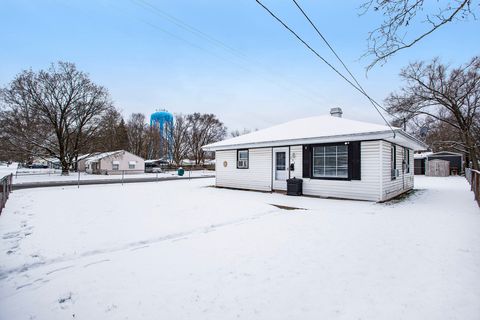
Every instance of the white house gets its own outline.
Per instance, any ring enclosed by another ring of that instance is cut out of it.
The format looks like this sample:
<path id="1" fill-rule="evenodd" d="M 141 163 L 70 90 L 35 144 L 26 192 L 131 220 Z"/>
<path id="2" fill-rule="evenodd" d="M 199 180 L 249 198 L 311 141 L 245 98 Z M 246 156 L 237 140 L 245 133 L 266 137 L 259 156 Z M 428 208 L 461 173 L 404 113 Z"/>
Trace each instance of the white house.
<path id="1" fill-rule="evenodd" d="M 265 191 L 286 190 L 286 179 L 295 177 L 303 179 L 303 194 L 313 196 L 378 201 L 387 200 L 413 188 L 414 183 L 413 160 L 413 150 L 425 150 L 427 146 L 399 128 L 391 128 L 387 126 L 345 119 L 341 117 L 342 112 L 340 108 L 333 108 L 330 115 L 299 119 L 237 137 L 204 146 L 203 150 L 216 151 L 216 186 Z"/>
<path id="2" fill-rule="evenodd" d="M 118 151 L 106 152 L 97 154 L 93 154 L 83 160 L 85 160 L 86 173 L 101 174 L 143 173 L 145 168 L 144 159 L 129 152 L 122 150 L 116 150 Z"/>

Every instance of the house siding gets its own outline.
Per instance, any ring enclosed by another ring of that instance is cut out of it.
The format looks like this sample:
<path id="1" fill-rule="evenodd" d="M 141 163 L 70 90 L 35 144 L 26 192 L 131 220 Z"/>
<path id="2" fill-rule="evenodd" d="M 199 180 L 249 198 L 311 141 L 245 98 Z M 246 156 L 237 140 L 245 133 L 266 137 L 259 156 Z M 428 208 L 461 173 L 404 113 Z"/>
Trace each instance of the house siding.
<path id="1" fill-rule="evenodd" d="M 272 187 L 272 171 L 271 167 L 272 161 L 272 148 L 260 148 L 256 149 L 249 149 L 249 164 L 248 169 L 237 169 L 236 161 L 237 159 L 237 150 L 217 151 L 216 154 L 216 186 L 264 191 L 271 191 Z M 225 160 L 227 164 L 226 168 L 224 164 Z"/>
<path id="2" fill-rule="evenodd" d="M 107 172 L 112 175 L 125 173 L 126 174 L 131 173 L 135 173 L 144 172 L 145 166 L 144 159 L 129 152 L 124 151 L 114 155 L 108 156 L 99 160 L 99 170 L 101 174 Z M 119 161 L 119 167 L 118 171 L 113 171 L 113 161 Z M 129 169 L 129 161 L 136 161 L 135 169 Z M 92 169 L 86 169 L 86 173 L 93 173 Z"/>
<path id="3" fill-rule="evenodd" d="M 400 176 L 391 181 L 390 154 L 391 143 L 380 140 L 374 141 L 362 141 L 360 145 L 361 161 L 361 180 L 331 180 L 308 178 L 303 178 L 303 146 L 299 145 L 290 146 L 290 163 L 294 163 L 294 170 L 289 171 L 289 176 L 303 179 L 303 195 L 373 201 L 380 201 L 387 200 L 413 188 L 414 159 L 412 150 L 410 150 L 410 173 L 402 173 L 403 146 L 397 146 L 397 167 L 400 171 Z M 216 151 L 216 186 L 243 189 L 266 191 L 272 191 L 272 148 L 249 149 L 249 169 L 236 169 L 237 150 Z M 227 166 L 222 165 L 226 160 Z"/>
<path id="4" fill-rule="evenodd" d="M 306 195 L 339 198 L 376 201 L 380 201 L 380 191 L 381 173 L 379 159 L 381 141 L 361 141 L 361 180 L 352 180 L 348 181 L 342 180 L 327 180 L 308 178 L 303 178 L 303 193 Z M 298 177 L 302 176 L 301 169 L 302 159 L 301 146 L 299 146 L 296 162 L 300 164 L 299 173 Z"/>
<path id="5" fill-rule="evenodd" d="M 392 143 L 384 141 L 381 141 L 381 163 L 383 164 L 382 169 L 382 185 L 381 200 L 383 201 L 394 197 L 413 188 L 414 184 L 414 163 L 413 150 L 410 149 L 410 173 L 403 172 L 402 166 L 403 154 L 403 147 L 398 145 L 396 148 L 396 167 L 399 171 L 399 176 L 392 180 L 391 175 L 391 166 L 390 164 L 391 150 Z"/>

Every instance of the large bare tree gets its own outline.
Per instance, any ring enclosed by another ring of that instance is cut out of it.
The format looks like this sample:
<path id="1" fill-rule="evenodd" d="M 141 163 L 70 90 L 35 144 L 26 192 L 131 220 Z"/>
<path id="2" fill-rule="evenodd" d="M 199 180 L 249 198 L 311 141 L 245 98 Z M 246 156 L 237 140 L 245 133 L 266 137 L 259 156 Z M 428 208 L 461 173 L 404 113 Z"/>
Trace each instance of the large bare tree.
<path id="1" fill-rule="evenodd" d="M 400 51 L 413 46 L 443 26 L 453 21 L 467 20 L 469 18 L 475 18 L 475 13 L 479 11 L 479 0 L 442 0 L 436 1 L 414 0 L 367 0 L 361 6 L 361 15 L 369 12 L 380 13 L 383 17 L 383 22 L 369 34 L 368 41 L 368 48 L 366 54 L 375 57 L 366 70 L 370 69 L 378 63 L 384 63 L 393 55 Z"/>
<path id="2" fill-rule="evenodd" d="M 62 174 L 68 174 L 69 169 L 80 150 L 88 150 L 90 144 L 99 131 L 102 116 L 113 108 L 107 89 L 92 82 L 86 73 L 78 70 L 74 64 L 66 62 L 58 62 L 47 69 L 36 72 L 29 70 L 21 72 L 7 87 L 0 90 L 0 101 L 1 105 L 0 120 L 6 141 L 10 147 L 35 156 L 52 157 L 56 158 L 60 161 L 62 168 Z"/>
<path id="3" fill-rule="evenodd" d="M 429 63 L 421 62 L 412 63 L 402 70 L 400 74 L 405 83 L 404 87 L 399 92 L 393 93 L 386 99 L 388 110 L 401 118 L 414 119 L 435 124 L 447 125 L 452 128 L 450 142 L 455 142 L 457 148 L 464 150 L 475 169 L 479 169 L 480 149 L 480 57 L 475 57 L 467 63 L 455 68 L 441 63 L 437 58 Z"/>
<path id="4" fill-rule="evenodd" d="M 147 131 L 145 119 L 145 115 L 141 113 L 132 113 L 129 118 L 127 122 L 127 129 L 129 145 L 129 151 L 139 156 L 143 156 L 146 142 L 146 131 Z"/>
<path id="5" fill-rule="evenodd" d="M 173 138 L 172 155 L 173 161 L 177 166 L 181 164 L 181 161 L 187 157 L 189 152 L 189 138 L 190 124 L 188 120 L 187 121 L 187 116 L 180 114 L 175 114 L 175 124 L 173 130 Z"/>
<path id="6" fill-rule="evenodd" d="M 195 164 L 200 164 L 204 162 L 205 158 L 205 153 L 202 149 L 203 146 L 221 140 L 225 137 L 227 130 L 223 123 L 213 114 L 205 114 L 195 113 L 187 116 L 190 128 L 189 137 L 189 148 L 192 156 L 195 161 Z"/>

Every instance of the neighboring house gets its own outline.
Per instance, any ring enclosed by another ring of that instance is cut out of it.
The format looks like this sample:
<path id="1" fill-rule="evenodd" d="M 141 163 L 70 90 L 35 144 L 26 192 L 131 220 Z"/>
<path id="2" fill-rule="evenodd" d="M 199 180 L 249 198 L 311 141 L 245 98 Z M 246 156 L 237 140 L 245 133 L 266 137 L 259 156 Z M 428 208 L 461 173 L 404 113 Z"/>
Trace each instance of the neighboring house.
<path id="1" fill-rule="evenodd" d="M 426 157 L 434 152 L 420 152 L 414 154 L 414 174 L 417 175 L 425 175 L 426 171 Z"/>
<path id="2" fill-rule="evenodd" d="M 144 163 L 144 159 L 124 150 L 119 150 L 115 151 L 96 154 L 93 154 L 86 159 L 85 164 L 87 173 L 98 174 L 108 174 L 137 173 L 144 172 L 145 165 Z"/>
<path id="3" fill-rule="evenodd" d="M 427 146 L 401 129 L 375 124 L 345 119 L 341 117 L 341 108 L 333 108 L 330 116 L 320 116 L 296 120 L 223 141 L 204 146 L 204 150 L 216 151 L 216 186 L 265 191 L 286 190 L 286 179 L 295 177 L 303 179 L 303 194 L 314 196 L 377 201 L 387 200 L 413 188 L 414 181 L 413 168 L 413 150 L 426 150 Z"/>
<path id="4" fill-rule="evenodd" d="M 449 162 L 449 166 L 448 175 L 458 175 L 463 173 L 464 169 L 464 162 L 462 153 L 457 153 L 445 151 L 435 153 L 431 152 L 425 152 L 414 155 L 415 174 L 420 175 L 424 175 L 428 170 L 429 162 L 433 160 L 444 160 Z"/>
<path id="5" fill-rule="evenodd" d="M 84 155 L 79 155 L 77 159 L 77 170 L 81 172 L 85 172 L 86 170 L 86 162 L 89 158 L 90 157 L 96 155 L 94 154 L 82 154 Z M 72 165 L 75 166 L 75 165 L 76 164 Z"/>

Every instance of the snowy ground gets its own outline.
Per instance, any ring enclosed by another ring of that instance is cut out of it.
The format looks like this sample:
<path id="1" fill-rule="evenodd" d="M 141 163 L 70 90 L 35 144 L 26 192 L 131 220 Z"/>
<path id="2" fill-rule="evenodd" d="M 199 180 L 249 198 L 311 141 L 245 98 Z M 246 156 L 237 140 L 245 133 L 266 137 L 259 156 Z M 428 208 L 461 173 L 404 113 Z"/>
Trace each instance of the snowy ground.
<path id="1" fill-rule="evenodd" d="M 17 163 L 13 163 L 9 165 L 8 165 L 5 163 L 1 163 L 0 166 L 0 179 L 7 175 L 11 174 L 12 172 L 14 175 L 17 170 L 18 165 Z"/>
<path id="2" fill-rule="evenodd" d="M 480 211 L 463 177 L 440 178 L 416 177 L 416 192 L 403 201 L 383 204 L 366 202 L 290 197 L 284 195 L 210 188 L 213 179 L 172 181 L 156 184 L 109 185 L 21 190 L 13 192 L 0 221 L 0 319 L 303 319 L 447 319 L 480 320 Z M 307 210 L 284 210 L 271 204 L 303 208 Z"/>
<path id="3" fill-rule="evenodd" d="M 13 184 L 18 184 L 34 182 L 61 181 L 77 181 L 79 177 L 77 173 L 71 173 L 67 176 L 62 176 L 60 170 L 44 169 L 29 169 L 23 171 L 16 176 L 14 172 Z M 159 179 L 167 177 L 173 177 L 184 178 L 213 175 L 216 174 L 212 171 L 206 170 L 199 170 L 197 171 L 185 171 L 184 176 L 180 177 L 176 171 L 172 171 L 161 173 L 147 173 L 125 174 L 123 178 L 125 179 L 140 178 L 146 178 Z M 110 180 L 114 179 L 121 180 L 123 175 L 104 175 L 88 174 L 84 172 L 80 172 L 80 180 Z"/>

